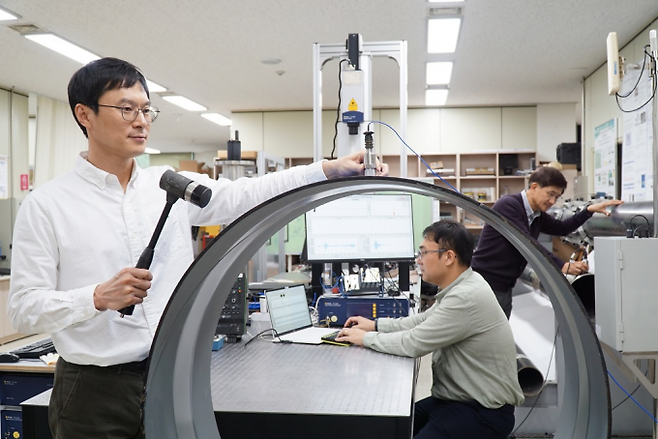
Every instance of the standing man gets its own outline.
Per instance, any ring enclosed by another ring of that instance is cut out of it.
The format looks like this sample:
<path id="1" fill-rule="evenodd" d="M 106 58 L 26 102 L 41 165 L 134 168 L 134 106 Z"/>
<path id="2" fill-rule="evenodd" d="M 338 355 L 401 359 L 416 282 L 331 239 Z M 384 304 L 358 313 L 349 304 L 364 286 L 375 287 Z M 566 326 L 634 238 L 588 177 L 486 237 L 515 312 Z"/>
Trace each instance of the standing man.
<path id="1" fill-rule="evenodd" d="M 435 304 L 425 312 L 400 319 L 380 318 L 373 321 L 363 317 L 350 317 L 336 339 L 349 342 L 381 352 L 408 357 L 421 357 L 432 352 L 433 387 L 431 396 L 416 403 L 414 419 L 414 439 L 506 439 L 514 426 L 514 406 L 521 405 L 524 399 L 517 377 L 515 344 L 510 326 L 491 289 L 484 279 L 470 268 L 474 245 L 472 236 L 460 223 L 443 219 L 425 228 L 417 259 L 423 280 L 439 286 Z"/>
<path id="2" fill-rule="evenodd" d="M 558 220 L 546 213 L 557 201 L 567 186 L 566 180 L 560 171 L 552 167 L 540 167 L 530 175 L 528 189 L 519 193 L 503 196 L 494 204 L 493 209 L 518 227 L 536 242 L 540 233 L 556 236 L 564 236 L 574 231 L 583 224 L 596 212 L 608 215 L 607 207 L 622 204 L 621 200 L 608 200 L 595 204 L 591 204 L 573 216 L 563 221 Z M 528 263 L 518 250 L 504 237 L 489 225 L 485 224 L 473 257 L 472 268 L 483 276 L 492 288 L 507 317 L 510 318 L 512 307 L 512 289 Z M 546 250 L 545 253 L 564 274 L 579 275 L 588 271 L 587 263 L 577 261 L 565 262 Z"/>
<path id="3" fill-rule="evenodd" d="M 320 162 L 253 179 L 217 180 L 196 173 L 182 173 L 187 177 L 209 187 L 214 195 L 205 209 L 183 202 L 174 204 L 160 238 L 150 270 L 134 268 L 143 249 L 147 246 L 165 204 L 166 193 L 159 188 L 160 177 L 169 167 L 138 168 L 135 158 L 144 153 L 151 125 L 160 112 L 151 102 L 146 81 L 139 69 L 127 62 L 110 57 L 88 63 L 74 74 L 68 86 L 69 101 L 74 117 L 88 140 L 88 151 L 81 154 L 73 171 L 42 186 L 27 197 L 18 212 L 13 243 L 12 273 L 8 313 L 15 328 L 22 333 L 50 333 L 59 354 L 49 412 L 49 422 L 54 439 L 123 439 L 144 437 L 141 415 L 146 359 L 162 313 L 177 283 L 193 260 L 190 226 L 228 223 L 258 204 L 285 191 L 324 179 L 363 174 L 363 153 L 358 153 L 338 160 Z M 121 318 L 117 310 L 136 304 L 134 315 Z M 379 175 L 387 175 L 387 167 L 378 164 Z"/>

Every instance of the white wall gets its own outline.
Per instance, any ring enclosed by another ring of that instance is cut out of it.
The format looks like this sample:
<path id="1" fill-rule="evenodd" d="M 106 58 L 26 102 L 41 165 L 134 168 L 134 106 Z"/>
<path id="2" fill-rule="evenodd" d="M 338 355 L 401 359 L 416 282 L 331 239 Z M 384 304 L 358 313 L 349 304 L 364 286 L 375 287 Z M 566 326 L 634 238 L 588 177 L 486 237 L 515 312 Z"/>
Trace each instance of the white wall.
<path id="1" fill-rule="evenodd" d="M 607 64 L 604 64 L 584 81 L 584 119 L 583 126 L 584 154 L 583 173 L 588 176 L 588 188 L 594 188 L 593 164 L 594 128 L 612 119 L 617 119 L 618 139 L 620 143 L 623 131 L 623 113 L 618 107 L 614 96 L 607 95 Z M 649 29 L 658 29 L 658 19 L 642 30 L 639 30 L 639 35 L 626 45 L 620 49 L 620 56 L 624 57 L 627 62 L 634 63 L 642 60 L 644 46 L 649 44 Z"/>
<path id="2" fill-rule="evenodd" d="M 538 150 L 540 160 L 555 161 L 555 149 L 559 143 L 575 141 L 576 125 L 576 107 L 573 103 L 519 107 L 437 108 L 409 109 L 405 142 L 419 154 L 464 152 L 495 150 Z M 234 129 L 239 130 L 243 150 L 263 150 L 282 157 L 313 157 L 313 136 L 312 111 L 233 113 Z M 400 153 L 400 142 L 396 135 L 383 125 L 374 124 L 375 147 L 378 154 L 396 155 Z M 336 115 L 334 111 L 323 111 L 323 154 L 328 157 L 331 150 Z M 373 110 L 373 117 L 399 129 L 399 111 L 394 109 Z"/>
<path id="3" fill-rule="evenodd" d="M 570 143 L 576 141 L 576 103 L 565 103 L 563 104 L 541 104 L 537 105 L 537 153 L 539 161 L 556 161 L 556 147 L 562 143 Z"/>

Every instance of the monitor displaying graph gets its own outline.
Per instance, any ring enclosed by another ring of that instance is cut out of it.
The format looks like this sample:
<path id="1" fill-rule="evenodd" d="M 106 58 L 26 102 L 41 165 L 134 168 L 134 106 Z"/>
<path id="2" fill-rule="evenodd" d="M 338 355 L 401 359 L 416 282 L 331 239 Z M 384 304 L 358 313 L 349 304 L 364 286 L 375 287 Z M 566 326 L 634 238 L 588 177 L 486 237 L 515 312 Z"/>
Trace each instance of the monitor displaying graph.
<path id="1" fill-rule="evenodd" d="M 394 261 L 413 260 L 415 251 L 412 216 L 412 202 L 410 194 L 368 194 L 366 195 L 355 195 L 332 201 L 306 213 L 306 242 L 309 262 L 384 261 Z"/>

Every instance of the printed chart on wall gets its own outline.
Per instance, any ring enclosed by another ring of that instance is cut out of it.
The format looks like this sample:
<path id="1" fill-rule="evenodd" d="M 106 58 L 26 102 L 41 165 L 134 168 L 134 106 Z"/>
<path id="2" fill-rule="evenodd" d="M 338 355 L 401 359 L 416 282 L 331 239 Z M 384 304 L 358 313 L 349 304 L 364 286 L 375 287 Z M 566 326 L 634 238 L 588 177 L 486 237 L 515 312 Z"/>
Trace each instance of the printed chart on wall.
<path id="1" fill-rule="evenodd" d="M 653 197 L 652 143 L 653 139 L 651 122 L 652 118 L 652 104 L 650 100 L 652 93 L 652 81 L 646 71 L 638 81 L 640 71 L 634 70 L 627 73 L 624 77 L 619 95 L 623 96 L 630 95 L 626 98 L 619 100 L 621 107 L 624 111 L 623 124 L 621 191 L 621 199 L 625 201 L 650 201 Z"/>
<path id="2" fill-rule="evenodd" d="M 594 164 L 594 189 L 597 194 L 605 194 L 606 196 L 617 197 L 616 186 L 617 138 L 617 133 L 616 120 L 613 119 L 595 128 L 594 143 L 594 151 L 595 155 Z"/>

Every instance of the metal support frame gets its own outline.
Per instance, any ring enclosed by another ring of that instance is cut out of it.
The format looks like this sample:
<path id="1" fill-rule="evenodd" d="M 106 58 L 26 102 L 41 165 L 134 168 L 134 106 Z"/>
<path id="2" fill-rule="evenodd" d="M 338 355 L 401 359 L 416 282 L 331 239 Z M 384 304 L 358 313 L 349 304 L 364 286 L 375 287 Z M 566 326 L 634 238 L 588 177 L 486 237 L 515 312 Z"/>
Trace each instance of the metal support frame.
<path id="1" fill-rule="evenodd" d="M 347 57 L 347 50 L 344 44 L 324 44 L 314 43 L 313 48 L 313 112 L 314 134 L 314 161 L 323 160 L 322 139 L 322 68 L 329 60 Z M 406 134 L 408 99 L 407 88 L 408 80 L 407 57 L 407 41 L 391 41 L 389 42 L 379 42 L 363 43 L 363 51 L 361 56 L 371 58 L 377 56 L 386 56 L 397 61 L 399 69 L 399 85 L 400 125 L 398 131 L 402 139 L 406 139 Z M 407 177 L 407 154 L 406 147 L 401 143 L 400 148 L 400 177 Z M 372 99 L 367 96 L 366 101 L 369 106 L 363 116 L 367 118 L 372 114 Z M 367 65 L 372 65 L 369 61 Z"/>
<path id="2" fill-rule="evenodd" d="M 362 177 L 331 180 L 302 187 L 274 198 L 247 213 L 226 228 L 194 262 L 179 283 L 164 312 L 150 352 L 145 405 L 145 428 L 147 438 L 219 439 L 210 391 L 210 345 L 215 331 L 216 321 L 235 279 L 253 253 L 252 249 L 263 245 L 270 236 L 291 220 L 312 209 L 339 198 L 360 193 L 390 191 L 417 194 L 449 202 L 484 220 L 510 241 L 533 266 L 552 303 L 562 335 L 565 361 L 564 396 L 555 438 L 599 439 L 610 437 L 610 405 L 609 386 L 603 354 L 593 329 L 573 288 L 541 250 L 539 245 L 513 224 L 491 209 L 467 197 L 440 187 L 408 179 L 376 177 Z"/>

